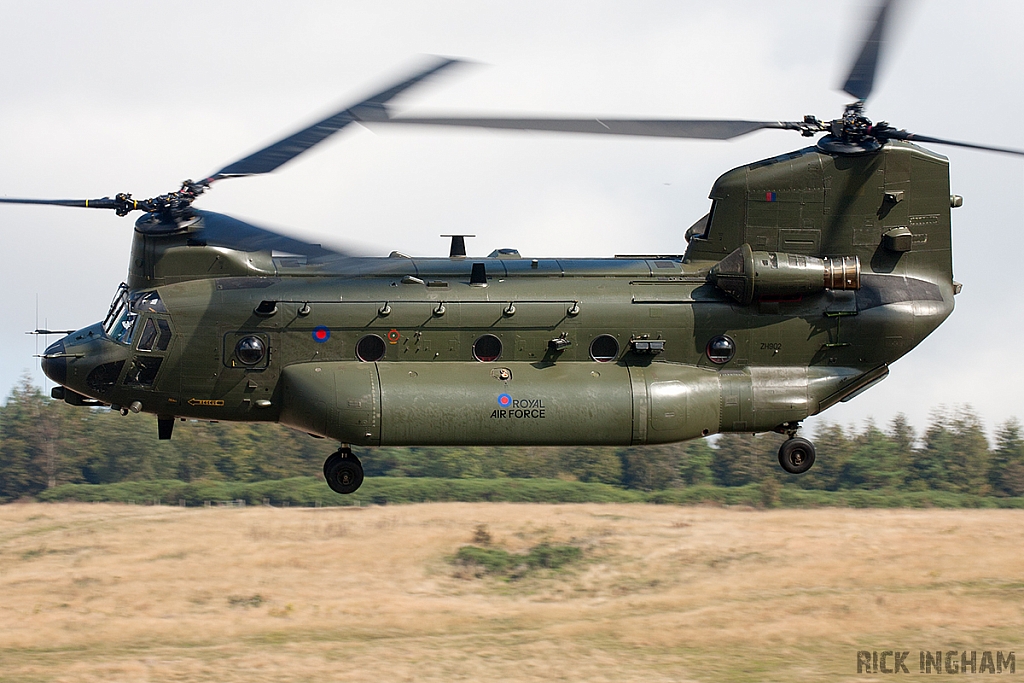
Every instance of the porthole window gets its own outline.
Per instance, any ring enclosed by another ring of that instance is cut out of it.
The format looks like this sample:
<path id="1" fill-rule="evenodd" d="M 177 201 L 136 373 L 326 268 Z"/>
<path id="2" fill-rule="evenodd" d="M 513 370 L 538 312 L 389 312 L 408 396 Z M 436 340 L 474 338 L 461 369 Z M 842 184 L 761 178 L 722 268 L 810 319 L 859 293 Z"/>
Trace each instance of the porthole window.
<path id="1" fill-rule="evenodd" d="M 597 337 L 590 343 L 590 354 L 593 359 L 598 362 L 610 362 L 615 360 L 619 352 L 619 345 L 615 337 L 611 335 L 604 334 Z"/>
<path id="2" fill-rule="evenodd" d="M 385 342 L 380 336 L 370 334 L 363 337 L 356 343 L 356 354 L 359 360 L 366 362 L 375 362 L 380 360 L 384 357 L 386 348 Z"/>
<path id="3" fill-rule="evenodd" d="M 236 358 L 244 365 L 252 366 L 261 362 L 264 358 L 266 354 L 266 346 L 261 338 L 254 336 L 247 336 L 239 340 L 236 345 L 235 350 Z"/>
<path id="4" fill-rule="evenodd" d="M 730 337 L 723 335 L 712 338 L 708 343 L 706 349 L 706 354 L 710 361 L 717 364 L 724 364 L 731 360 L 735 354 L 735 343 Z"/>
<path id="5" fill-rule="evenodd" d="M 473 349 L 474 356 L 478 361 L 485 362 L 493 362 L 500 358 L 502 351 L 502 344 L 499 338 L 493 335 L 488 334 L 480 337 L 474 342 Z"/>

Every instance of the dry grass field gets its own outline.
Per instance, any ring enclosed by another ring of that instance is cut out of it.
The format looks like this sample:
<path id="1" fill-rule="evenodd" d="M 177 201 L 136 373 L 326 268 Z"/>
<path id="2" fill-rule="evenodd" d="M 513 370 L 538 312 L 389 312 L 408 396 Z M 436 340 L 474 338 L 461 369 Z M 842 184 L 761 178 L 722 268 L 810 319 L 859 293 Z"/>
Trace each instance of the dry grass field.
<path id="1" fill-rule="evenodd" d="M 918 678 L 918 649 L 1024 650 L 1024 510 L 762 510 L 634 505 L 450 504 L 360 508 L 178 508 L 91 504 L 19 504 L 0 507 L 0 681 L 727 681 L 871 680 L 856 673 L 856 650 L 909 650 L 910 678 Z M 472 542 L 477 525 L 485 525 L 496 547 L 522 552 L 542 542 L 579 544 L 585 559 L 560 571 L 542 570 L 514 582 L 458 570 L 449 560 L 460 546 Z"/>

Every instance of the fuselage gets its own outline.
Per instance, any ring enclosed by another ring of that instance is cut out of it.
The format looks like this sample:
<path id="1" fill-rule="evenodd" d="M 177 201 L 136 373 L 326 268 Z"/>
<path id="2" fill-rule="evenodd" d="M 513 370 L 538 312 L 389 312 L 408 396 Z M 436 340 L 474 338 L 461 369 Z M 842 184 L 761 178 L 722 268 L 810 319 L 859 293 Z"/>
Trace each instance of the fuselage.
<path id="1" fill-rule="evenodd" d="M 911 145 L 889 143 L 884 152 L 853 160 L 807 149 L 729 172 L 715 184 L 712 213 L 692 234 L 686 255 L 592 259 L 516 258 L 349 258 L 319 250 L 285 254 L 254 237 L 241 249 L 218 241 L 217 216 L 208 213 L 178 231 L 139 224 L 123 303 L 105 322 L 69 335 L 46 351 L 45 372 L 75 395 L 168 418 L 274 421 L 346 443 L 369 445 L 550 444 L 632 444 L 677 441 L 719 432 L 780 430 L 857 393 L 885 376 L 889 365 L 919 343 L 952 312 L 954 288 L 949 249 L 949 190 L 944 160 Z M 856 285 L 789 289 L 776 261 L 800 263 L 820 258 L 858 262 Z M 714 278 L 713 268 L 744 246 L 762 272 L 748 273 L 750 288 L 743 297 Z M 779 277 L 784 295 L 773 295 L 764 278 Z"/>

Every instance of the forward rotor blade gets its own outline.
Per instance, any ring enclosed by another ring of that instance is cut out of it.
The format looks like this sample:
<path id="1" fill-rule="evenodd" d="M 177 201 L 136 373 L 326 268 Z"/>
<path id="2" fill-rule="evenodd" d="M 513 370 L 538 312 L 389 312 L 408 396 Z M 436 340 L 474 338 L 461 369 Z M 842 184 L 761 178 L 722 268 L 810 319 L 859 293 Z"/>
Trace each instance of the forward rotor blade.
<path id="1" fill-rule="evenodd" d="M 886 25 L 891 14 L 890 10 L 897 0 L 885 0 L 880 4 L 873 26 L 863 42 L 860 53 L 852 66 L 843 89 L 847 93 L 862 101 L 866 100 L 872 91 L 881 53 Z"/>
<path id="2" fill-rule="evenodd" d="M 212 176 L 198 182 L 185 181 L 180 190 L 149 199 L 133 200 L 129 194 L 119 194 L 116 198 L 50 200 L 44 199 L 0 198 L 0 203 L 48 205 L 90 208 L 114 209 L 121 217 L 136 210 L 163 212 L 174 219 L 190 215 L 191 203 L 208 189 L 211 183 L 222 178 L 253 175 L 271 172 L 329 137 L 349 124 L 364 117 L 375 120 L 389 117 L 384 105 L 401 93 L 439 71 L 461 62 L 455 59 L 437 58 L 430 66 L 378 93 L 225 167 Z"/>
<path id="3" fill-rule="evenodd" d="M 675 120 L 619 119 L 521 118 L 410 117 L 394 117 L 378 120 L 382 122 L 406 124 L 469 127 L 496 129 L 542 131 L 634 136 L 725 140 L 735 138 L 764 128 L 785 129 L 799 129 L 799 124 L 786 122 L 768 122 L 737 120 Z"/>
<path id="4" fill-rule="evenodd" d="M 460 64 L 460 60 L 442 58 L 427 68 L 400 82 L 354 105 L 348 107 L 318 122 L 225 167 L 206 180 L 213 181 L 229 177 L 247 176 L 271 172 L 318 144 L 351 123 L 360 121 L 362 116 L 374 119 L 387 116 L 384 105 L 399 94 L 432 75 L 455 64 Z"/>
<path id="5" fill-rule="evenodd" d="M 983 145 L 971 143 L 948 140 L 901 131 L 888 131 L 883 134 L 886 139 L 894 139 L 931 144 L 939 144 L 979 150 L 1003 153 L 1024 156 L 1024 150 Z"/>
<path id="6" fill-rule="evenodd" d="M 10 198 L 0 198 L 0 203 L 23 204 L 46 205 L 88 208 L 109 209 L 118 209 L 124 205 L 124 201 L 107 197 L 99 199 L 58 199 L 54 200 L 40 199 Z"/>
<path id="7" fill-rule="evenodd" d="M 308 243 L 227 215 L 207 211 L 195 210 L 195 214 L 201 217 L 202 222 L 190 237 L 212 246 L 244 251 L 270 251 L 310 257 L 319 257 L 332 256 L 341 257 L 348 256 L 344 252 L 334 249 L 326 249 L 322 245 Z"/>
<path id="8" fill-rule="evenodd" d="M 390 270 L 399 278 L 406 274 L 408 266 L 404 259 L 365 259 L 346 249 L 309 243 L 269 229 L 260 227 L 230 216 L 196 209 L 194 213 L 202 219 L 190 235 L 191 239 L 206 245 L 244 251 L 270 251 L 275 257 L 288 259 L 295 257 L 307 265 L 317 267 L 317 272 L 335 275 L 354 275 L 374 273 Z"/>

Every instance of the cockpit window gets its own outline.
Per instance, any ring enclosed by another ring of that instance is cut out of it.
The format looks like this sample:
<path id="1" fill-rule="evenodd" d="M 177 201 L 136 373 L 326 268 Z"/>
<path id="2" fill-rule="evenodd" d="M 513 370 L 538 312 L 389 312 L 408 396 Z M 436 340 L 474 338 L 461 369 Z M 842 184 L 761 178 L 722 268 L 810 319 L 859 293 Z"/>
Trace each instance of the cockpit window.
<path id="1" fill-rule="evenodd" d="M 104 332 L 115 341 L 126 344 L 131 344 L 133 333 L 133 329 L 137 314 L 132 311 L 130 307 L 128 288 L 125 283 L 121 283 L 112 301 L 103 325 Z"/>
<path id="2" fill-rule="evenodd" d="M 114 341 L 128 345 L 132 343 L 134 328 L 138 315 L 127 308 L 123 308 L 121 313 L 113 323 L 107 333 L 110 338 Z"/>
<path id="3" fill-rule="evenodd" d="M 152 386 L 158 373 L 163 360 L 161 357 L 136 357 L 133 360 L 128 372 L 125 377 L 123 384 L 127 386 L 145 387 Z"/>
<path id="4" fill-rule="evenodd" d="M 150 291 L 129 293 L 127 284 L 121 283 L 112 301 L 103 325 L 104 331 L 112 340 L 129 345 L 133 342 L 135 324 L 139 313 L 166 313 L 166 308 L 156 291 Z M 147 327 L 153 325 L 152 338 L 146 340 L 146 350 L 165 350 L 170 340 L 170 330 L 166 321 L 159 320 L 154 324 L 151 320 Z"/>
<path id="5" fill-rule="evenodd" d="M 128 288 L 126 283 L 122 282 L 119 286 L 113 298 L 103 323 L 103 329 L 106 334 L 110 335 L 115 323 L 122 315 L 128 304 Z"/>
<path id="6" fill-rule="evenodd" d="M 166 308 L 162 302 L 159 295 L 156 291 L 140 292 L 132 296 L 132 309 L 138 313 L 145 313 L 149 312 L 162 313 L 168 312 Z"/>
<path id="7" fill-rule="evenodd" d="M 166 351 L 171 338 L 171 332 L 167 321 L 159 318 L 151 318 L 147 320 L 139 338 L 138 351 Z"/>

